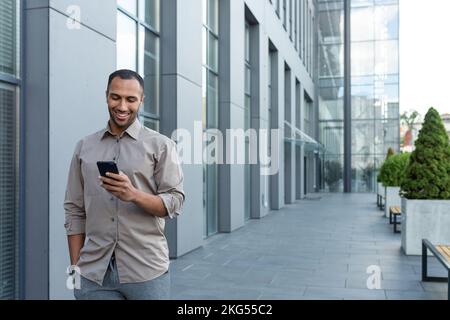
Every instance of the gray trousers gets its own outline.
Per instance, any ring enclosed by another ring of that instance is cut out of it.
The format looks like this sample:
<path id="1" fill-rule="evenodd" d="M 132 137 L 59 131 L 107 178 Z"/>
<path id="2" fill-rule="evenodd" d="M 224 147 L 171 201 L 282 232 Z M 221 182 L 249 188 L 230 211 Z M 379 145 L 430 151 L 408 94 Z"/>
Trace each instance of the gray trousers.
<path id="1" fill-rule="evenodd" d="M 104 279 L 103 286 L 98 285 L 98 284 L 83 277 L 81 277 L 81 286 L 80 290 L 74 289 L 74 295 L 77 300 L 166 300 L 170 299 L 170 273 L 168 272 L 157 278 L 146 282 L 138 283 L 134 283 L 120 284 L 118 274 L 116 263 L 114 257 L 110 260 L 110 263 Z"/>

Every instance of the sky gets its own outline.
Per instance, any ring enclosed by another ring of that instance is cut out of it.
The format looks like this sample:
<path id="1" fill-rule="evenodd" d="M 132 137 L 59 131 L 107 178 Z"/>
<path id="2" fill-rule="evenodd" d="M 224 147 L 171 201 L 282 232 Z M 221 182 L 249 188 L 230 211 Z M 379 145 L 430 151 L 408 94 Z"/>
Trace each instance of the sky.
<path id="1" fill-rule="evenodd" d="M 450 40 L 450 15 L 450 0 L 400 0 L 400 105 L 401 113 L 411 110 L 417 110 L 423 117 L 431 106 L 435 107 L 441 114 L 450 112 Z"/>

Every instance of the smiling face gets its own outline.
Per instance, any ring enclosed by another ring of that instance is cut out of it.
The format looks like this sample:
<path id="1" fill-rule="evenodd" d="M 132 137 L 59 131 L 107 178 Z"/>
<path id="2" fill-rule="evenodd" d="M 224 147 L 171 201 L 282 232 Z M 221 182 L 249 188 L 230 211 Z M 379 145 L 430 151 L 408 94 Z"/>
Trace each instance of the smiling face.
<path id="1" fill-rule="evenodd" d="M 136 79 L 132 79 L 126 80 L 116 76 L 111 83 L 107 95 L 107 101 L 110 118 L 110 126 L 113 133 L 119 135 L 125 131 L 129 126 L 133 124 L 137 117 L 140 107 L 144 100 L 143 90 L 139 83 Z"/>

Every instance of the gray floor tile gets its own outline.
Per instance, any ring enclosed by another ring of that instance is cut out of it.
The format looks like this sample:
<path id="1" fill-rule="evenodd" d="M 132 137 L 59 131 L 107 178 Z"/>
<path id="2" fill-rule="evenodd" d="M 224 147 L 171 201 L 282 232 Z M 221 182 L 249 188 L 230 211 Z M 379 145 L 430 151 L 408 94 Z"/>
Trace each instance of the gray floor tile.
<path id="1" fill-rule="evenodd" d="M 172 284 L 172 299 L 268 299 L 337 299 L 446 299 L 446 284 L 420 282 L 421 270 L 421 257 L 406 257 L 401 250 L 401 236 L 392 234 L 392 228 L 374 204 L 375 196 L 370 194 L 347 195 L 337 194 L 323 194 L 320 201 L 300 201 L 281 210 L 272 212 L 261 220 L 251 220 L 242 228 L 230 234 L 219 234 L 207 239 L 204 246 L 171 262 Z M 369 265 L 379 265 L 382 271 L 382 290 L 368 290 L 366 283 L 369 276 L 366 272 Z M 446 276 L 445 269 L 437 263 L 435 259 L 429 258 L 429 270 L 431 275 Z"/>

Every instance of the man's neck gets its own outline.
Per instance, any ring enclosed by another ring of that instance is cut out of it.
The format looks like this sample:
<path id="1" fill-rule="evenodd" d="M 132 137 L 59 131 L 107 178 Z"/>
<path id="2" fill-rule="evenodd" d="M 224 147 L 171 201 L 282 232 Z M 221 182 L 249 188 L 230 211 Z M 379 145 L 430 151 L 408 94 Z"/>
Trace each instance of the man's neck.
<path id="1" fill-rule="evenodd" d="M 111 132 L 114 136 L 118 136 L 121 137 L 122 135 L 131 125 L 127 127 L 121 128 L 116 125 L 112 120 L 109 120 L 109 127 Z"/>

